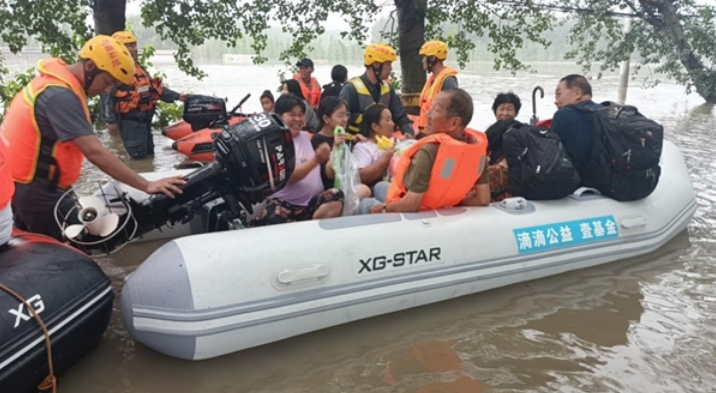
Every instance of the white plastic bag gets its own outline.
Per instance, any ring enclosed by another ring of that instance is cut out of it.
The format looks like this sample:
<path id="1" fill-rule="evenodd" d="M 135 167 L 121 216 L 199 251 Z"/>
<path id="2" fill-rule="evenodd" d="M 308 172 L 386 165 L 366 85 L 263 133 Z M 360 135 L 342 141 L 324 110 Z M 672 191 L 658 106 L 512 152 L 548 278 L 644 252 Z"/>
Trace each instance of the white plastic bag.
<path id="1" fill-rule="evenodd" d="M 344 193 L 343 216 L 355 215 L 358 210 L 360 200 L 357 190 L 361 183 L 358 168 L 352 156 L 349 146 L 345 142 L 332 150 L 330 157 L 330 163 L 335 173 L 334 187 L 339 188 Z"/>

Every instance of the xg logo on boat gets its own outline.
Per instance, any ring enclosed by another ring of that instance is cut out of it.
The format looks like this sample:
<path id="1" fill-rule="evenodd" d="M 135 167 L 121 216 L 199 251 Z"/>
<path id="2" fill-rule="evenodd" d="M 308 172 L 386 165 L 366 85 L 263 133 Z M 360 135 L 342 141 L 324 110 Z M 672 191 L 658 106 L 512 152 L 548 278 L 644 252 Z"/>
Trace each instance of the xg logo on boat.
<path id="1" fill-rule="evenodd" d="M 364 275 L 368 273 L 377 272 L 387 270 L 401 269 L 406 267 L 423 265 L 427 263 L 438 263 L 443 262 L 442 251 L 440 247 L 433 247 L 424 249 L 401 252 L 390 255 L 381 255 L 363 259 L 359 259 L 359 264 L 357 265 L 357 275 Z"/>
<path id="2" fill-rule="evenodd" d="M 17 328 L 22 321 L 26 321 L 30 320 L 33 316 L 30 310 L 27 310 L 27 314 L 25 314 L 25 307 L 24 303 L 20 303 L 17 309 L 10 309 L 8 312 L 16 317 L 15 319 L 15 323 L 13 328 Z M 45 310 L 44 302 L 42 300 L 40 295 L 37 294 L 27 300 L 27 303 L 30 304 L 35 311 L 38 315 Z"/>

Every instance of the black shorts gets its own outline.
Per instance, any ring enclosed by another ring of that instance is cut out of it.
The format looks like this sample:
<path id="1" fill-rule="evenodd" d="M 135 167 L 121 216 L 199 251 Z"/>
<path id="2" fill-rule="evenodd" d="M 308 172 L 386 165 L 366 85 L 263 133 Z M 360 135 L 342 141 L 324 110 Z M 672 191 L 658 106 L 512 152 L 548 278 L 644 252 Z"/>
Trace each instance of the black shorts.
<path id="1" fill-rule="evenodd" d="M 307 206 L 298 206 L 279 198 L 267 200 L 266 208 L 258 214 L 257 218 L 251 226 L 260 226 L 311 220 L 314 214 L 318 209 L 322 205 L 329 202 L 338 201 L 342 202 L 344 198 L 343 191 L 333 188 L 323 192 L 312 198 Z"/>

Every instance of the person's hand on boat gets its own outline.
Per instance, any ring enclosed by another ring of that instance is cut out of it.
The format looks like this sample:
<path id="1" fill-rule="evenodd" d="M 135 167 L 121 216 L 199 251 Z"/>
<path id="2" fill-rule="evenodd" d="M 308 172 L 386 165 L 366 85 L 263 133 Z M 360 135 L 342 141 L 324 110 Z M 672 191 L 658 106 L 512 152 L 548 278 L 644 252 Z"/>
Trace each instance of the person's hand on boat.
<path id="1" fill-rule="evenodd" d="M 324 142 L 319 145 L 316 149 L 314 159 L 320 164 L 327 162 L 330 156 L 331 149 L 329 145 L 328 144 Z"/>
<path id="2" fill-rule="evenodd" d="M 110 135 L 115 136 L 119 135 L 120 132 L 119 127 L 117 123 L 107 123 L 107 127 L 110 134 Z"/>
<path id="3" fill-rule="evenodd" d="M 339 133 L 335 135 L 334 140 L 333 146 L 334 148 L 339 146 L 345 142 L 346 140 L 346 133 Z"/>
<path id="4" fill-rule="evenodd" d="M 175 196 L 175 194 L 182 194 L 183 192 L 178 186 L 186 185 L 186 181 L 184 180 L 184 176 L 179 175 L 161 179 L 156 181 L 152 181 L 148 182 L 145 191 L 148 194 L 158 194 L 163 193 L 168 197 L 173 199 Z"/>

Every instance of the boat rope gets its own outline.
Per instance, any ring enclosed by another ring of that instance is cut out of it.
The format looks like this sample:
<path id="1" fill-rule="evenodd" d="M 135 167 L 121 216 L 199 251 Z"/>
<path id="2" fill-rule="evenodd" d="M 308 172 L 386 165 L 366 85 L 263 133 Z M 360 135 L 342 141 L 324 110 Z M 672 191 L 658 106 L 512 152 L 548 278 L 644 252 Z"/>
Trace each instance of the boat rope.
<path id="1" fill-rule="evenodd" d="M 47 377 L 38 385 L 38 390 L 42 392 L 50 391 L 53 393 L 57 393 L 57 379 L 54 374 L 52 348 L 50 334 L 46 326 L 41 317 L 37 314 L 32 306 L 24 298 L 14 291 L 0 282 L 0 288 L 24 304 L 38 323 L 44 332 L 46 349 L 47 349 L 48 366 L 49 370 Z"/>

